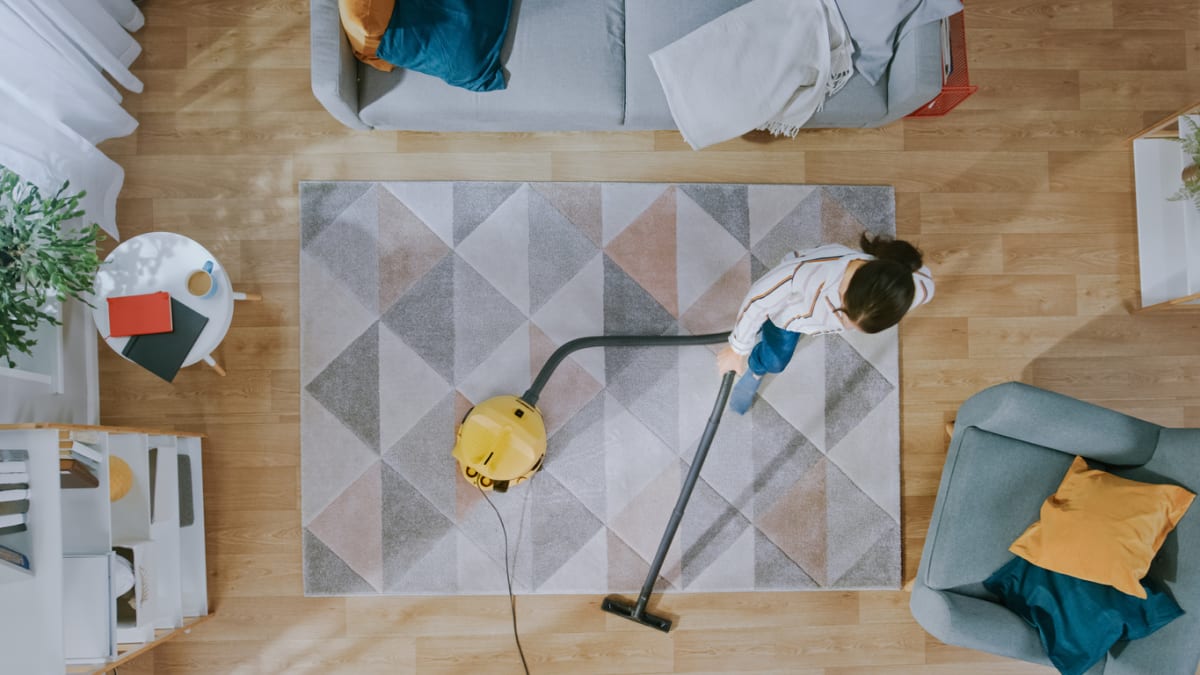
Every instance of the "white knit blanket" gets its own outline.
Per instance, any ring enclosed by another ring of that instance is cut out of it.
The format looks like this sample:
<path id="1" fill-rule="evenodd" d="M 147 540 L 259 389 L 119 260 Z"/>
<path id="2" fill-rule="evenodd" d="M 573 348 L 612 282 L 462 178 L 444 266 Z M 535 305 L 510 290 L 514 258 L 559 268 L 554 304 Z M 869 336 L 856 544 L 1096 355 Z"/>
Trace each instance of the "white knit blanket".
<path id="1" fill-rule="evenodd" d="M 830 95 L 840 89 L 852 74 L 852 45 L 834 0 L 753 0 L 712 21 L 650 55 L 677 126 L 685 139 L 695 150 L 730 139 L 758 128 L 777 134 L 794 136 Z"/>

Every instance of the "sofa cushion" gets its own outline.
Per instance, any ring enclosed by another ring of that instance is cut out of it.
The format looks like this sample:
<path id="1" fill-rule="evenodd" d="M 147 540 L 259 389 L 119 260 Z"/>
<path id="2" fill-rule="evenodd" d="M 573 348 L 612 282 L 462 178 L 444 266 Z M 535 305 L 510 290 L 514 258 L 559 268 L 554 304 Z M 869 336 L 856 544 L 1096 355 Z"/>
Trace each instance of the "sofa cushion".
<path id="1" fill-rule="evenodd" d="M 626 95 L 625 126 L 631 129 L 677 129 L 661 85 L 650 59 L 649 55 L 727 12 L 744 4 L 750 0 L 626 0 Z M 859 127 L 877 122 L 887 114 L 887 77 L 873 86 L 856 74 L 838 94 L 826 101 L 822 109 L 813 116 L 806 126 L 821 127 Z"/>
<path id="2" fill-rule="evenodd" d="M 626 0 L 626 23 L 625 40 L 626 62 L 626 88 L 625 125 L 632 129 L 673 129 L 678 128 L 671 115 L 661 84 L 650 60 L 649 55 L 731 10 L 744 4 L 750 0 Z"/>
<path id="3" fill-rule="evenodd" d="M 885 76 L 873 85 L 859 74 L 855 73 L 838 93 L 826 101 L 820 110 L 813 115 L 805 126 L 815 128 L 843 128 L 875 126 L 889 114 L 889 78 Z"/>
<path id="4" fill-rule="evenodd" d="M 1084 458 L 1076 457 L 1056 491 L 1048 497 L 1041 508 L 1040 519 L 1028 528 L 1010 547 L 1011 551 L 1034 564 L 1053 571 L 1100 584 L 1105 584 L 1140 598 L 1146 598 L 1141 582 L 1163 542 L 1189 508 L 1195 495 L 1186 489 L 1173 485 L 1132 481 L 1088 466 Z"/>
<path id="5" fill-rule="evenodd" d="M 563 129 L 608 129 L 620 127 L 623 116 L 624 91 L 623 0 L 514 0 L 509 35 L 501 55 L 508 81 L 507 90 L 477 93 L 451 87 L 434 77 L 406 70 L 386 73 L 360 68 L 360 118 L 375 128 L 444 131 L 469 130 L 548 131 Z"/>
<path id="6" fill-rule="evenodd" d="M 883 78 L 893 58 L 897 43 L 904 34 L 918 26 L 937 21 L 962 11 L 961 0 L 897 0 L 890 2 L 880 2 L 876 0 L 836 0 L 855 48 L 854 61 L 856 69 L 870 82 L 874 83 Z"/>
<path id="7" fill-rule="evenodd" d="M 1053 449 L 1027 443 L 971 427 L 956 432 L 942 477 L 942 482 L 927 538 L 925 584 L 938 591 L 977 585 L 1012 557 L 1007 548 L 1038 516 L 1042 501 L 1056 488 L 1073 457 Z"/>

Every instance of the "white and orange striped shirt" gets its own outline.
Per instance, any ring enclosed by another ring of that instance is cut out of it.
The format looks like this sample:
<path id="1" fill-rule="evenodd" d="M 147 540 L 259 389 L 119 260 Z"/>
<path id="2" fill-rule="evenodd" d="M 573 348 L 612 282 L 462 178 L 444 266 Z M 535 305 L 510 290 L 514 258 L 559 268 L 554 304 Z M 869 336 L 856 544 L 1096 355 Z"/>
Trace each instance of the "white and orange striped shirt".
<path id="1" fill-rule="evenodd" d="M 733 350 L 742 355 L 749 354 L 756 342 L 757 334 L 767 319 L 783 329 L 810 335 L 840 332 L 845 329 L 836 311 L 843 306 L 839 291 L 846 268 L 853 260 L 873 260 L 874 256 L 837 244 L 831 244 L 788 254 L 779 265 L 765 274 L 753 284 L 741 306 L 729 342 Z M 923 267 L 913 274 L 916 290 L 912 307 L 927 303 L 934 296 L 934 285 L 929 269 Z"/>

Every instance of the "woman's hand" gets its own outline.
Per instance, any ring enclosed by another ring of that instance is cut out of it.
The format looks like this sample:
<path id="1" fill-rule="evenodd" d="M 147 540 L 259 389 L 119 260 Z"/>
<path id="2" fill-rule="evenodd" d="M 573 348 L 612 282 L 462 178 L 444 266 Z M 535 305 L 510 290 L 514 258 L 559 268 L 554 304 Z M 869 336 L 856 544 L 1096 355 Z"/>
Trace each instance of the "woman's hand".
<path id="1" fill-rule="evenodd" d="M 727 346 L 718 353 L 716 361 L 719 374 L 723 374 L 730 371 L 734 371 L 739 377 L 744 373 L 747 367 L 748 355 L 741 355 L 734 351 L 731 346 Z"/>

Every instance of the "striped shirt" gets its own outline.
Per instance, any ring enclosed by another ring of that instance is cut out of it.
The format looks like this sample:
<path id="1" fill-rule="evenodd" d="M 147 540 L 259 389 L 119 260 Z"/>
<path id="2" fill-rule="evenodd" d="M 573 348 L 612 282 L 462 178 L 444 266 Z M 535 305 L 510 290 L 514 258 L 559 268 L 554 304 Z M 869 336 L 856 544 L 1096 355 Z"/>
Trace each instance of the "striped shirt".
<path id="1" fill-rule="evenodd" d="M 729 342 L 733 350 L 741 355 L 749 354 L 756 342 L 758 332 L 767 320 L 784 329 L 809 335 L 841 332 L 845 329 L 836 310 L 842 307 L 840 288 L 847 266 L 854 260 L 874 260 L 872 256 L 837 243 L 788 254 L 779 265 L 765 274 L 754 283 L 741 305 Z M 934 296 L 934 285 L 929 269 L 923 267 L 912 275 L 916 288 L 912 308 L 928 302 Z"/>

